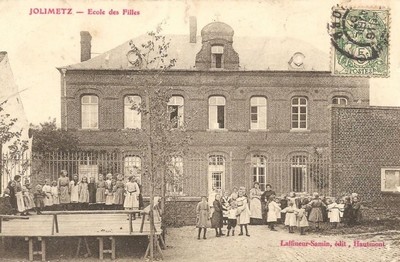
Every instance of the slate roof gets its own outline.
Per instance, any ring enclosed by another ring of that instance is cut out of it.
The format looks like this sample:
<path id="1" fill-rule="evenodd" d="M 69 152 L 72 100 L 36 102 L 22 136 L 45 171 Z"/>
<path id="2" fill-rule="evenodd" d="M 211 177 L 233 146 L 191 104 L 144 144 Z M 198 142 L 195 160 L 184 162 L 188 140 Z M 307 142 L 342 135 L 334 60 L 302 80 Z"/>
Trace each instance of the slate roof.
<path id="1" fill-rule="evenodd" d="M 239 55 L 239 60 L 240 70 L 296 70 L 289 67 L 288 62 L 295 52 L 300 52 L 305 55 L 303 71 L 329 71 L 329 54 L 323 52 L 314 46 L 303 41 L 291 38 L 244 37 L 237 37 L 233 36 L 233 47 Z M 104 53 L 83 62 L 63 67 L 71 70 L 125 70 L 134 69 L 129 63 L 127 59 L 127 53 L 130 49 L 130 40 Z M 197 36 L 197 43 L 189 43 L 189 35 L 166 35 L 166 39 L 170 41 L 169 57 L 178 59 L 176 65 L 173 69 L 188 70 L 196 70 L 195 63 L 196 54 L 200 51 L 202 44 L 201 36 Z M 139 47 L 148 40 L 148 35 L 142 35 L 131 40 Z"/>

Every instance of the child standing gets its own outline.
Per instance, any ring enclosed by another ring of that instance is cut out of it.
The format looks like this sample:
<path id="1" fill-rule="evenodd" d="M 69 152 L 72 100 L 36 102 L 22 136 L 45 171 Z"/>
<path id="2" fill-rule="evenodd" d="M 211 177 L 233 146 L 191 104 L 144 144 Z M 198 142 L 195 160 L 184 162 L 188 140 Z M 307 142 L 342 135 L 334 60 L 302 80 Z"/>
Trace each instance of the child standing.
<path id="1" fill-rule="evenodd" d="M 31 187 L 30 183 L 28 179 L 25 179 L 25 182 L 23 187 L 22 188 L 24 203 L 25 207 L 27 211 L 27 215 L 29 215 L 29 210 L 33 210 L 35 207 L 35 205 L 33 195 L 31 192 Z"/>
<path id="2" fill-rule="evenodd" d="M 229 207 L 228 208 L 228 222 L 227 231 L 228 229 L 227 236 L 231 235 L 230 234 L 230 230 L 232 229 L 232 236 L 236 235 L 235 234 L 235 228 L 237 224 L 237 204 L 235 200 L 232 200 Z"/>
<path id="3" fill-rule="evenodd" d="M 280 207 L 281 209 L 285 209 L 288 205 L 288 199 L 286 194 L 284 194 L 281 196 L 280 203 Z M 285 220 L 286 213 L 281 213 L 281 223 L 284 224 Z"/>
<path id="4" fill-rule="evenodd" d="M 340 198 L 339 203 L 337 206 L 339 210 L 340 222 L 344 221 L 343 220 L 344 205 L 344 201 L 345 200 L 341 199 Z"/>
<path id="5" fill-rule="evenodd" d="M 297 225 L 300 229 L 300 235 L 305 235 L 305 228 L 309 226 L 309 224 L 307 218 L 306 212 L 305 205 L 301 205 L 300 208 L 301 209 L 296 210 L 297 221 Z"/>
<path id="6" fill-rule="evenodd" d="M 277 213 L 279 213 L 281 209 L 280 208 L 277 202 L 279 200 L 274 197 L 275 196 L 270 196 L 269 200 L 268 201 L 267 223 L 271 231 L 276 231 L 275 226 L 275 225 L 277 221 Z"/>
<path id="7" fill-rule="evenodd" d="M 53 203 L 53 199 L 51 190 L 51 186 L 50 181 L 49 179 L 45 179 L 45 185 L 42 187 L 42 191 L 46 194 L 46 198 L 44 200 L 45 209 L 50 210 L 52 209 Z"/>
<path id="8" fill-rule="evenodd" d="M 223 223 L 226 224 L 227 224 L 228 220 L 228 213 L 230 205 L 230 199 L 229 192 L 225 190 L 224 195 L 221 199 L 222 208 L 223 212 Z"/>
<path id="9" fill-rule="evenodd" d="M 60 203 L 59 198 L 59 193 L 57 183 L 57 181 L 53 181 L 52 184 L 51 189 L 51 193 L 53 201 L 53 209 L 56 210 L 57 210 Z"/>
<path id="10" fill-rule="evenodd" d="M 123 175 L 119 174 L 117 176 L 117 180 L 115 186 L 113 187 L 114 197 L 114 204 L 117 210 L 122 210 L 123 208 L 122 209 L 124 202 L 124 194 L 125 186 L 123 180 Z"/>
<path id="11" fill-rule="evenodd" d="M 286 213 L 285 220 L 285 226 L 288 226 L 289 232 L 290 233 L 294 233 L 294 227 L 297 226 L 296 214 L 294 213 L 298 210 L 297 209 L 294 204 L 294 202 L 290 201 L 287 207 L 280 212 Z"/>
<path id="12" fill-rule="evenodd" d="M 83 176 L 81 181 L 78 184 L 78 192 L 79 198 L 78 202 L 80 203 L 81 209 L 86 210 L 87 210 L 89 202 L 89 196 L 88 181 L 86 176 Z"/>
<path id="13" fill-rule="evenodd" d="M 108 210 L 112 209 L 112 206 L 114 202 L 113 191 L 113 181 L 112 174 L 110 173 L 105 177 L 107 178 L 106 183 L 106 189 L 105 193 L 106 197 L 105 206 Z"/>
<path id="14" fill-rule="evenodd" d="M 311 211 L 309 217 L 309 221 L 313 222 L 315 224 L 315 228 L 316 230 L 320 230 L 320 223 L 323 222 L 323 218 L 322 207 L 325 206 L 325 205 L 319 197 L 319 193 L 315 193 L 313 194 L 314 198 L 309 204 L 310 208 L 311 206 Z"/>
<path id="15" fill-rule="evenodd" d="M 101 205 L 100 209 L 104 209 L 104 206 L 106 198 L 105 191 L 106 193 L 106 181 L 105 183 L 103 174 L 99 174 L 98 178 L 96 194 L 96 203 Z"/>
<path id="16" fill-rule="evenodd" d="M 60 176 L 58 180 L 59 199 L 62 211 L 63 210 L 67 210 L 67 205 L 71 204 L 70 203 L 69 186 L 70 181 L 67 175 L 67 171 L 66 170 L 62 170 L 60 173 Z"/>
<path id="17" fill-rule="evenodd" d="M 16 212 L 15 211 L 12 206 L 11 203 L 10 195 L 10 191 L 8 187 L 4 190 L 3 196 L 4 202 L 4 214 L 8 215 L 12 215 Z M 2 220 L 7 220 L 5 219 L 4 219 Z"/>
<path id="18" fill-rule="evenodd" d="M 245 188 L 241 186 L 238 192 L 237 204 L 238 206 L 237 211 L 239 216 L 238 217 L 238 223 L 240 226 L 240 231 L 239 236 L 243 235 L 243 228 L 244 226 L 246 232 L 246 236 L 250 236 L 248 232 L 248 228 L 247 226 L 250 222 L 250 212 L 248 204 L 248 200 L 246 196 L 245 195 Z"/>
<path id="19" fill-rule="evenodd" d="M 138 194 L 140 193 L 139 187 L 137 183 L 136 184 L 135 179 L 133 176 L 128 178 L 128 181 L 125 186 L 125 195 L 124 206 L 125 210 L 138 210 L 139 208 Z M 133 213 L 133 217 L 135 218 L 136 217 Z"/>
<path id="20" fill-rule="evenodd" d="M 206 198 L 204 195 L 201 199 L 201 202 L 199 202 L 196 208 L 196 219 L 197 221 L 196 226 L 198 229 L 198 238 L 200 241 L 200 237 L 202 229 L 204 230 L 203 235 L 203 239 L 206 239 L 206 233 L 209 221 L 210 212 L 210 208 Z"/>
<path id="21" fill-rule="evenodd" d="M 79 201 L 79 189 L 78 185 L 79 183 L 78 176 L 76 173 L 73 177 L 73 179 L 70 183 L 70 188 L 69 188 L 71 204 L 72 205 L 72 209 L 77 209 L 77 204 Z"/>
<path id="22" fill-rule="evenodd" d="M 329 213 L 328 212 L 329 222 L 334 225 L 332 226 L 335 228 L 337 228 L 337 226 L 340 221 L 340 210 L 337 203 L 336 202 L 335 198 L 328 206 L 327 208 Z"/>
<path id="23" fill-rule="evenodd" d="M 37 190 L 34 193 L 34 200 L 36 208 L 36 211 L 38 215 L 42 214 L 41 211 L 45 206 L 44 203 L 44 199 L 47 198 L 46 193 L 45 194 L 42 190 L 42 186 L 41 185 L 37 185 L 35 189 Z"/>
<path id="24" fill-rule="evenodd" d="M 96 204 L 96 186 L 95 179 L 94 177 L 90 177 L 90 181 L 88 185 L 89 197 L 89 205 L 93 205 L 91 207 L 91 209 L 93 209 L 95 204 Z"/>

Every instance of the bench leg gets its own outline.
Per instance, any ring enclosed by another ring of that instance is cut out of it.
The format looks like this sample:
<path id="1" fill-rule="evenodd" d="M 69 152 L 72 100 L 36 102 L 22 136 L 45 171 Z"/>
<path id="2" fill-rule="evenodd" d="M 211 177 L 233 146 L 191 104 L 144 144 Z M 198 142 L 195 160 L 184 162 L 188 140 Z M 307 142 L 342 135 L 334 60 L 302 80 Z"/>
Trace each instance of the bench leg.
<path id="1" fill-rule="evenodd" d="M 78 244 L 76 252 L 76 255 L 74 256 L 78 257 L 80 252 L 80 250 L 82 239 L 83 238 L 79 237 Z"/>
<path id="2" fill-rule="evenodd" d="M 166 249 L 166 245 L 164 240 L 161 234 L 159 237 L 159 239 L 161 244 L 161 248 L 164 249 Z"/>
<path id="3" fill-rule="evenodd" d="M 29 257 L 29 261 L 33 261 L 33 238 L 28 238 L 28 243 Z"/>
<path id="4" fill-rule="evenodd" d="M 150 249 L 150 237 L 148 237 L 149 241 L 149 243 L 146 250 L 144 257 L 145 260 L 149 255 Z"/>
<path id="5" fill-rule="evenodd" d="M 111 243 L 111 259 L 114 260 L 115 260 L 116 256 L 115 251 L 116 250 L 115 243 L 115 239 L 114 237 L 110 237 Z"/>
<path id="6" fill-rule="evenodd" d="M 41 249 L 42 261 L 46 261 L 46 242 L 44 238 L 42 239 L 41 240 Z"/>
<path id="7" fill-rule="evenodd" d="M 103 260 L 103 253 L 104 255 L 103 251 L 104 245 L 104 241 L 103 237 L 100 237 L 98 238 L 99 242 L 99 259 L 102 260 Z"/>
<path id="8" fill-rule="evenodd" d="M 156 236 L 156 246 L 157 250 L 159 253 L 162 259 L 163 261 L 164 259 L 164 258 L 160 245 L 160 240 L 159 242 L 160 236 Z"/>
<path id="9" fill-rule="evenodd" d="M 90 256 L 92 255 L 88 244 L 87 239 L 88 238 L 84 237 L 85 246 L 86 246 L 87 255 Z"/>

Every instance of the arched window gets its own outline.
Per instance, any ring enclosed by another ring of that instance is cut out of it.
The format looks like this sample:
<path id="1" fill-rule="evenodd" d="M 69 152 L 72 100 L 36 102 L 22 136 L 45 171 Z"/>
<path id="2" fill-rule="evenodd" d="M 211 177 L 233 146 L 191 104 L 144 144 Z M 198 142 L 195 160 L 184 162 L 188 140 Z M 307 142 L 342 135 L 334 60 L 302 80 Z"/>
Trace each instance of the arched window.
<path id="1" fill-rule="evenodd" d="M 253 182 L 258 182 L 260 185 L 260 189 L 265 192 L 266 180 L 266 157 L 262 155 L 252 155 L 251 160 L 251 167 L 252 177 Z"/>
<path id="2" fill-rule="evenodd" d="M 343 96 L 336 96 L 332 98 L 332 104 L 337 105 L 347 105 L 348 103 L 348 98 Z"/>
<path id="3" fill-rule="evenodd" d="M 225 97 L 221 96 L 211 96 L 209 99 L 209 129 L 224 129 L 225 127 L 225 106 L 226 100 L 225 102 Z"/>
<path id="4" fill-rule="evenodd" d="M 97 129 L 99 128 L 98 119 L 98 97 L 95 95 L 83 95 L 81 99 L 81 125 L 82 129 Z"/>
<path id="5" fill-rule="evenodd" d="M 129 156 L 125 156 L 124 159 L 124 173 L 125 177 L 133 176 L 142 178 L 141 177 L 141 166 L 142 168 L 141 162 L 141 158 L 138 156 L 133 155 Z"/>
<path id="6" fill-rule="evenodd" d="M 219 190 L 223 191 L 225 187 L 225 160 L 223 156 L 221 155 L 210 155 L 209 158 L 208 179 L 208 188 L 209 192 L 216 191 L 214 190 Z"/>
<path id="7" fill-rule="evenodd" d="M 124 128 L 140 129 L 141 127 L 141 114 L 138 110 L 137 108 L 140 107 L 141 103 L 141 97 L 136 95 L 129 95 L 124 97 Z"/>
<path id="8" fill-rule="evenodd" d="M 250 100 L 250 129 L 257 130 L 265 130 L 267 127 L 267 99 L 264 97 L 252 97 Z"/>
<path id="9" fill-rule="evenodd" d="M 291 158 L 291 179 L 292 191 L 297 192 L 301 192 L 305 191 L 306 187 L 307 179 L 307 163 L 308 159 L 306 156 L 302 155 L 296 155 Z"/>
<path id="10" fill-rule="evenodd" d="M 291 103 L 291 128 L 294 129 L 307 129 L 308 126 L 307 121 L 308 115 L 307 117 L 308 111 L 307 105 L 308 107 L 307 98 L 305 97 L 293 97 Z"/>
<path id="11" fill-rule="evenodd" d="M 170 115 L 170 119 L 174 128 L 182 127 L 183 126 L 184 116 L 184 98 L 181 96 L 173 96 L 169 99 L 168 106 L 168 111 Z"/>

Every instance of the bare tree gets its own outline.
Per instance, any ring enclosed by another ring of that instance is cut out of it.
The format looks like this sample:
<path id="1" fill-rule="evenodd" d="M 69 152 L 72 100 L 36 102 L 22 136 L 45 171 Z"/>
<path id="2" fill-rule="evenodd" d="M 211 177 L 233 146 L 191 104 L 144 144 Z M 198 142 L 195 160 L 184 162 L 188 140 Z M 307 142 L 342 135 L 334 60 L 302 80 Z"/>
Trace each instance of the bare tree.
<path id="1" fill-rule="evenodd" d="M 177 157 L 181 157 L 185 154 L 192 137 L 185 132 L 187 124 L 176 112 L 179 108 L 169 106 L 168 103 L 172 94 L 172 89 L 163 85 L 163 75 L 165 74 L 175 66 L 176 59 L 169 57 L 168 52 L 170 44 L 165 35 L 160 34 L 165 21 L 157 26 L 156 30 L 147 33 L 149 40 L 145 43 L 138 45 L 130 41 L 131 51 L 137 58 L 130 63 L 141 70 L 150 70 L 154 73 L 149 75 L 145 85 L 146 99 L 140 104 L 136 104 L 132 101 L 132 110 L 136 110 L 138 113 L 146 116 L 147 126 L 143 129 L 147 140 L 142 144 L 138 146 L 142 149 L 144 159 L 146 160 L 142 170 L 149 181 L 150 189 L 150 215 L 150 259 L 154 259 L 154 243 L 155 239 L 154 222 L 154 196 L 161 195 L 161 213 L 165 212 L 166 182 L 173 187 L 179 186 L 182 182 L 182 177 L 180 173 L 175 171 L 176 167 L 174 163 L 173 159 Z"/>

